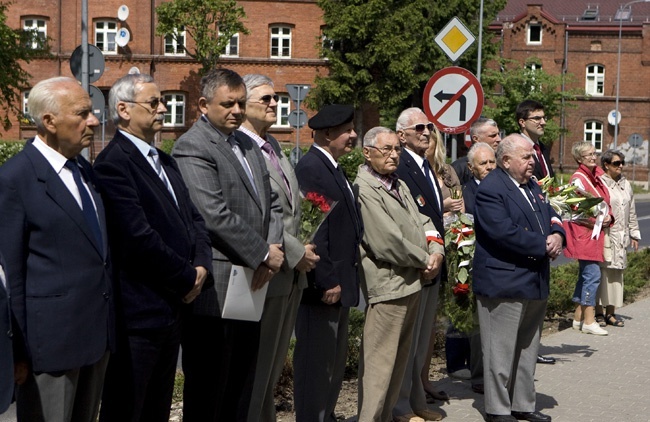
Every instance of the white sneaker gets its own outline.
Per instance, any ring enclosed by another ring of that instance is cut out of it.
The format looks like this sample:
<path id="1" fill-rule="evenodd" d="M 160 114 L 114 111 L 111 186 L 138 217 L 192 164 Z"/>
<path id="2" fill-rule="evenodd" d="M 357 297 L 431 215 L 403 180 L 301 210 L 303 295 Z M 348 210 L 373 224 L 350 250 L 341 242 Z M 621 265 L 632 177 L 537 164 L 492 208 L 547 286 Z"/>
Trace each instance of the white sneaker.
<path id="1" fill-rule="evenodd" d="M 573 320 L 572 327 L 575 330 L 581 330 L 582 326 L 582 322 L 580 321 Z"/>
<path id="2" fill-rule="evenodd" d="M 599 326 L 598 322 L 594 322 L 591 324 L 583 324 L 581 330 L 583 333 L 588 334 L 592 334 L 597 335 L 604 336 L 608 335 L 608 332 Z"/>

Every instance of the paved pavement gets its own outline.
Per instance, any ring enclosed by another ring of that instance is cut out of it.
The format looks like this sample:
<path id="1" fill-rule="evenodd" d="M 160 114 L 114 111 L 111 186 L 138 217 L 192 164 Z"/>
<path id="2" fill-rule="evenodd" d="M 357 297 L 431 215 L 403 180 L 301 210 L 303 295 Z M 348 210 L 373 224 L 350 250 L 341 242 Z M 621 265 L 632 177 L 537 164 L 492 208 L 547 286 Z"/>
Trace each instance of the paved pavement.
<path id="1" fill-rule="evenodd" d="M 556 357 L 558 362 L 554 365 L 537 365 L 536 375 L 537 409 L 551 416 L 554 421 L 581 422 L 595 421 L 626 422 L 650 421 L 650 331 L 648 327 L 650 320 L 650 297 L 621 308 L 616 313 L 625 320 L 625 328 L 608 327 L 609 335 L 603 337 L 585 334 L 569 329 L 543 337 L 540 352 L 545 355 Z M 432 405 L 432 409 L 442 411 L 446 421 L 463 421 L 468 422 L 483 421 L 483 396 L 472 392 L 469 382 L 446 378 L 436 383 L 437 387 L 447 392 L 452 397 L 448 404 Z"/>

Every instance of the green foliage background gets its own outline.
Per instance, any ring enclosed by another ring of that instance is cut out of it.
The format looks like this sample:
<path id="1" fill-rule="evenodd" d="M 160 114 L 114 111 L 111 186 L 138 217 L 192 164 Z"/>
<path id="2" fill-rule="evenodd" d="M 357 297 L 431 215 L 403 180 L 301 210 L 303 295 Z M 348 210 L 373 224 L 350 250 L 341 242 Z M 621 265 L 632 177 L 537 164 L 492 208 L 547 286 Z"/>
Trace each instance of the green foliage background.
<path id="1" fill-rule="evenodd" d="M 4 164 L 8 159 L 12 157 L 19 152 L 24 148 L 25 143 L 21 141 L 0 141 L 0 165 Z"/>

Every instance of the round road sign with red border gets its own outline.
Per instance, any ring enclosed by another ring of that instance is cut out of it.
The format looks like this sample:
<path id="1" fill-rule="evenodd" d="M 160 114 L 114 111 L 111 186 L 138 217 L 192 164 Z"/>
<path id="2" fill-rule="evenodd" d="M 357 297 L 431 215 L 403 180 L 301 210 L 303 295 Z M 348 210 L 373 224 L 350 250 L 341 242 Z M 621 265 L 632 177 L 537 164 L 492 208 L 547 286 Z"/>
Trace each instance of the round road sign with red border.
<path id="1" fill-rule="evenodd" d="M 463 68 L 457 67 L 448 67 L 435 73 L 428 82 L 424 91 L 423 98 L 424 112 L 440 131 L 451 134 L 466 132 L 470 126 L 481 114 L 484 101 L 484 96 L 482 87 L 475 75 Z"/>

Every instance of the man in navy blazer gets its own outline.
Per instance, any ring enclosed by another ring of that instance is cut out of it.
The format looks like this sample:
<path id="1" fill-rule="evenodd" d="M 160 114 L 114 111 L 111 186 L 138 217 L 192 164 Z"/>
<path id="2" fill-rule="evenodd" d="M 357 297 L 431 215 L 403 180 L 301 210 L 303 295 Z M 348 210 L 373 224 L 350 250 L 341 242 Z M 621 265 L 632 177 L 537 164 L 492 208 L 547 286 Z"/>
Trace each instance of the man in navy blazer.
<path id="1" fill-rule="evenodd" d="M 486 420 L 498 422 L 518 420 L 539 421 L 551 421 L 551 417 L 537 411 L 534 375 L 541 332 L 549 293 L 550 261 L 561 253 L 565 238 L 560 218 L 546 201 L 540 187 L 531 179 L 535 163 L 533 145 L 521 135 L 513 134 L 503 139 L 497 150 L 497 168 L 482 180 L 476 196 L 475 213 L 476 247 L 473 264 L 474 290 L 476 295 L 482 346 L 484 357 L 484 383 Z"/>
<path id="2" fill-rule="evenodd" d="M 358 208 L 349 183 L 337 161 L 342 156 L 350 152 L 357 137 L 354 127 L 354 107 L 345 105 L 327 105 L 307 122 L 314 131 L 314 144 L 296 166 L 296 174 L 302 191 L 319 193 L 330 199 L 338 202 L 319 229 L 313 241 L 320 259 L 314 270 L 307 273 L 308 287 L 304 290 L 295 328 L 297 341 L 294 354 L 294 393 L 297 422 L 336 421 L 334 410 L 342 384 L 347 354 L 347 335 L 350 307 L 356 306 L 359 300 L 358 247 L 362 237 L 362 225 Z"/>
<path id="3" fill-rule="evenodd" d="M 2 214 L 0 221 L 0 251 L 4 256 L 13 314 L 17 323 L 13 328 L 16 338 L 25 339 L 15 346 L 25 352 L 25 358 L 15 362 L 18 368 L 27 378 L 17 389 L 17 420 L 70 420 L 91 422 L 96 418 L 108 355 L 114 344 L 114 320 L 113 299 L 103 202 L 95 189 L 92 170 L 88 162 L 78 154 L 94 140 L 93 128 L 100 124 L 93 114 L 90 97 L 74 79 L 60 77 L 41 81 L 30 90 L 29 108 L 37 127 L 37 136 L 26 144 L 24 149 L 0 168 L 0 207 Z"/>
<path id="4" fill-rule="evenodd" d="M 100 421 L 168 421 L 170 410 L 181 336 L 181 307 L 198 296 L 210 268 L 212 257 L 210 242 L 204 221 L 190 199 L 188 191 L 173 158 L 154 147 L 155 136 L 162 128 L 166 108 L 159 89 L 150 75 L 131 74 L 118 79 L 109 92 L 110 115 L 117 127 L 114 138 L 96 159 L 94 167 L 106 206 L 111 248 L 119 284 L 120 348 L 109 364 Z"/>
<path id="5" fill-rule="evenodd" d="M 12 343 L 12 333 L 10 303 L 10 297 L 7 289 L 7 285 L 5 265 L 2 255 L 0 255 L 0 414 L 6 411 L 10 404 L 13 397 L 14 387 L 14 373 Z"/>
<path id="6" fill-rule="evenodd" d="M 420 108 L 412 107 L 401 112 L 396 124 L 396 130 L 403 148 L 396 174 L 408 187 L 421 213 L 430 218 L 440 237 L 444 239 L 443 210 L 443 198 L 437 179 L 425 156 L 425 152 L 429 146 L 434 126 Z M 433 391 L 429 385 L 424 386 L 420 376 L 424 367 L 428 376 L 431 355 L 429 349 L 430 340 L 438 304 L 441 275 L 441 270 L 438 276 L 423 286 L 406 373 L 403 379 L 398 400 L 393 412 L 395 418 L 404 420 L 440 420 L 443 416 L 428 409 L 427 405 L 426 394 L 436 394 L 440 397 L 445 393 Z M 435 264 L 437 268 L 444 268 L 444 255 L 435 254 L 438 258 Z"/>

